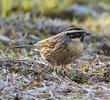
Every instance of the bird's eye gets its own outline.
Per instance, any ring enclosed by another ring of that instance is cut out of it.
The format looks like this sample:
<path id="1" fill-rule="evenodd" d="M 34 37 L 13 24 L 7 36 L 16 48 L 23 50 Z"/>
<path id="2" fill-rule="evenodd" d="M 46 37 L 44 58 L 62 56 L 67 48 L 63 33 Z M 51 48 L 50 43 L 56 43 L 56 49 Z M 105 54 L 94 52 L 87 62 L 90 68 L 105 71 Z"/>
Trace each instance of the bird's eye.
<path id="1" fill-rule="evenodd" d="M 75 38 L 80 38 L 84 35 L 81 33 L 76 33 L 75 36 Z"/>
<path id="2" fill-rule="evenodd" d="M 70 38 L 81 38 L 83 35 L 80 33 L 67 33 L 68 36 L 70 36 Z"/>

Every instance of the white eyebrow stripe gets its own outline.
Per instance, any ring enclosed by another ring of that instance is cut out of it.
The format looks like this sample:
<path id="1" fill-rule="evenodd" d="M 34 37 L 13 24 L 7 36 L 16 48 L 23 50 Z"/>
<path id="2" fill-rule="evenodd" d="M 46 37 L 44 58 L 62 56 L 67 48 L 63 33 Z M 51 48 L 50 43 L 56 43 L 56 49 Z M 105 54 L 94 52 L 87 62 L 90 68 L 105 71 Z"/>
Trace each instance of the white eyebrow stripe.
<path id="1" fill-rule="evenodd" d="M 80 32 L 84 32 L 84 30 L 71 30 L 69 31 L 64 31 L 68 33 Z"/>

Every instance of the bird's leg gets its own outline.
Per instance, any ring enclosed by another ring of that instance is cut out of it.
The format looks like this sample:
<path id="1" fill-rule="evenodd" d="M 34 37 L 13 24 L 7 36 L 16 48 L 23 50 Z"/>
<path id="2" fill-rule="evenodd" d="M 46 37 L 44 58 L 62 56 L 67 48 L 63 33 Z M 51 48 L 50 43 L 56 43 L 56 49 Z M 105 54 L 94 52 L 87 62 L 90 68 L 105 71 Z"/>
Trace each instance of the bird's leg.
<path id="1" fill-rule="evenodd" d="M 68 66 L 64 65 L 62 65 L 62 69 L 65 69 L 69 71 L 69 70 Z"/>
<path id="2" fill-rule="evenodd" d="M 53 65 L 48 61 L 49 67 L 50 70 L 54 71 L 54 69 L 55 69 Z"/>
<path id="3" fill-rule="evenodd" d="M 58 65 L 56 61 L 54 64 L 52 64 L 48 62 L 50 66 L 50 69 L 53 71 L 57 70 L 57 67 Z"/>

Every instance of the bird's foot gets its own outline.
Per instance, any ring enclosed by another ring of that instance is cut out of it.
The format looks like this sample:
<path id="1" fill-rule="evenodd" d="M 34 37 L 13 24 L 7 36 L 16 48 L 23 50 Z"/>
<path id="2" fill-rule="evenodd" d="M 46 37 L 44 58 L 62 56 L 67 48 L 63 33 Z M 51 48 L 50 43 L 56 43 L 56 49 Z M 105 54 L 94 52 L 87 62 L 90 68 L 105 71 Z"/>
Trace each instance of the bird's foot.
<path id="1" fill-rule="evenodd" d="M 62 69 L 66 69 L 66 70 L 70 71 L 69 67 L 65 65 L 62 65 Z"/>

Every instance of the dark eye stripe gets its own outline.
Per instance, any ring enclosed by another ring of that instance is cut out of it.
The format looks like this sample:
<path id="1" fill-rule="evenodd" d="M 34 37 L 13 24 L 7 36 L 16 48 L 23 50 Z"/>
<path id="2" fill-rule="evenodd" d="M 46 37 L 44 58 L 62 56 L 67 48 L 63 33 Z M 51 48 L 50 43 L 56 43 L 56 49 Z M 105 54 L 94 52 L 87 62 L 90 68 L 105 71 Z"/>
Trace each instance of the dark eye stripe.
<path id="1" fill-rule="evenodd" d="M 75 33 L 67 33 L 67 35 L 68 35 L 72 38 L 78 38 L 82 37 L 82 33 L 77 33 L 79 32 Z"/>
<path id="2" fill-rule="evenodd" d="M 72 26 L 70 27 L 66 30 L 63 32 L 72 38 L 81 38 L 85 32 L 83 29 L 75 27 L 76 26 Z"/>

